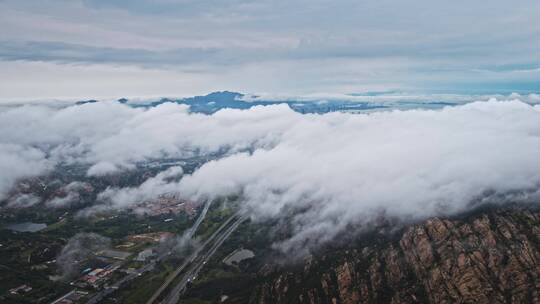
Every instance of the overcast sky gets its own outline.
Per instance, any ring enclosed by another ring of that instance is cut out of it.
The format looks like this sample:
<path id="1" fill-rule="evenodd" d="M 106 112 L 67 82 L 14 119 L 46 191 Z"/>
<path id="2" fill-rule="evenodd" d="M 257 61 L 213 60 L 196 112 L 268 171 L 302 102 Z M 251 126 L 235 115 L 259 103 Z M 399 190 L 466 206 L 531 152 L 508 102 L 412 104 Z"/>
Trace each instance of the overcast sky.
<path id="1" fill-rule="evenodd" d="M 229 0 L 225 1 L 181 0 L 38 0 L 0 0 L 0 100 L 59 98 L 88 98 L 134 96 L 184 96 L 225 89 L 253 93 L 309 94 L 318 93 L 348 93 L 391 89 L 432 92 L 523 92 L 540 91 L 540 22 L 538 16 L 540 1 L 534 0 L 447 1 L 421 0 L 402 1 L 316 0 Z"/>

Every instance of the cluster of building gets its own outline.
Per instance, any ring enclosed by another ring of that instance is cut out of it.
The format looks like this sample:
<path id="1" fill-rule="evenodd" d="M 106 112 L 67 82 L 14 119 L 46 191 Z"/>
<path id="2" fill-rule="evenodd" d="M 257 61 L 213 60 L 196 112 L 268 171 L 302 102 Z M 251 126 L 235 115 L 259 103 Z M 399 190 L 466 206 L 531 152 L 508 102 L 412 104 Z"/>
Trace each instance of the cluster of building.
<path id="1" fill-rule="evenodd" d="M 84 276 L 71 284 L 83 288 L 90 286 L 97 289 L 99 288 L 109 279 L 113 272 L 117 270 L 121 266 L 117 264 L 113 264 L 107 266 L 103 268 L 99 268 L 93 269 L 89 268 L 83 271 Z"/>
<path id="2" fill-rule="evenodd" d="M 191 217 L 196 214 L 196 205 L 191 202 L 181 199 L 178 194 L 172 194 L 170 193 L 161 195 L 156 199 L 151 201 L 145 202 L 142 206 L 147 214 L 153 216 L 167 214 L 178 214 L 184 212 Z"/>
<path id="3" fill-rule="evenodd" d="M 138 253 L 137 257 L 134 259 L 135 261 L 144 262 L 156 256 L 157 254 L 154 248 L 148 248 Z"/>
<path id="4" fill-rule="evenodd" d="M 97 252 L 95 252 L 94 255 L 103 261 L 107 260 L 108 262 L 99 266 L 94 268 L 90 267 L 82 271 L 82 276 L 70 284 L 82 288 L 92 287 L 98 289 L 106 283 L 110 278 L 112 274 L 122 266 L 124 260 L 132 254 L 127 252 L 108 249 Z M 109 264 L 111 260 L 117 260 L 119 261 Z"/>
<path id="5" fill-rule="evenodd" d="M 96 252 L 93 254 L 101 261 L 109 261 L 97 267 L 95 266 L 87 268 L 81 272 L 81 276 L 69 284 L 85 290 L 87 291 L 76 289 L 71 291 L 62 297 L 53 302 L 52 304 L 69 304 L 78 303 L 86 300 L 84 298 L 90 293 L 88 288 L 92 288 L 96 290 L 100 290 L 109 283 L 112 278 L 112 275 L 121 268 L 124 263 L 123 261 L 127 259 L 131 254 L 130 252 L 121 251 L 109 249 Z M 112 260 L 117 260 L 116 262 L 112 262 Z"/>
<path id="6" fill-rule="evenodd" d="M 174 236 L 174 234 L 170 232 L 154 232 L 152 233 L 148 233 L 133 235 L 131 235 L 125 238 L 130 242 L 137 243 L 157 243 L 163 240 Z"/>
<path id="7" fill-rule="evenodd" d="M 32 289 L 33 288 L 25 284 L 20 286 L 19 286 L 15 288 L 9 290 L 9 293 L 13 295 L 18 295 L 22 293 L 26 293 L 31 291 Z"/>

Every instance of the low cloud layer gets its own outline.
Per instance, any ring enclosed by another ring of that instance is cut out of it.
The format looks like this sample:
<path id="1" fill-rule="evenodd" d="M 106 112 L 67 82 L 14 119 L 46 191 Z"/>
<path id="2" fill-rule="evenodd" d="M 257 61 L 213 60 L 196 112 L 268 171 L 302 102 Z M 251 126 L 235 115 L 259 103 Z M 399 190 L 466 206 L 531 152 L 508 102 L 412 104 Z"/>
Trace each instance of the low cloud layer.
<path id="1" fill-rule="evenodd" d="M 151 159 L 157 159 L 165 157 L 186 157 L 201 153 L 215 152 L 222 149 L 239 150 L 254 146 L 261 147 L 275 143 L 277 134 L 287 128 L 294 120 L 290 118 L 295 115 L 292 111 L 283 111 L 287 106 L 255 109 L 251 111 L 224 110 L 212 116 L 189 113 L 187 106 L 174 104 L 166 104 L 147 110 L 133 108 L 113 102 L 102 102 L 98 103 L 60 108 L 35 105 L 29 105 L 10 108 L 0 108 L 0 200 L 18 179 L 44 173 L 56 163 L 83 163 L 89 165 L 88 175 L 97 176 L 134 168 L 135 163 Z"/>
<path id="2" fill-rule="evenodd" d="M 517 100 L 510 101 L 489 100 L 436 110 L 416 110 L 381 112 L 366 114 L 331 113 L 323 115 L 304 115 L 296 113 L 284 105 L 257 107 L 247 110 L 223 110 L 211 115 L 193 114 L 183 105 L 165 104 L 148 110 L 131 108 L 117 103 L 102 102 L 58 109 L 41 106 L 26 106 L 0 110 L 0 137 L 3 141 L 0 160 L 2 168 L 9 166 L 20 169 L 14 171 L 2 170 L 1 186 L 6 192 L 17 178 L 39 174 L 55 163 L 85 163 L 89 165 L 88 175 L 99 175 L 132 168 L 137 162 L 166 157 L 180 157 L 226 150 L 225 156 L 207 163 L 190 175 L 184 175 L 181 167 L 173 167 L 149 179 L 138 187 L 121 189 L 111 188 L 100 194 L 95 210 L 122 209 L 164 193 L 177 191 L 188 199 L 202 201 L 230 195 L 239 195 L 243 201 L 242 208 L 256 220 L 290 218 L 294 234 L 278 246 L 286 251 L 308 248 L 335 238 L 349 227 L 369 227 L 380 215 L 409 220 L 436 215 L 448 215 L 468 210 L 473 202 L 487 201 L 484 197 L 529 200 L 540 186 L 540 107 Z"/>
<path id="3" fill-rule="evenodd" d="M 93 189 L 91 185 L 83 182 L 74 181 L 64 186 L 58 190 L 57 196 L 55 196 L 46 202 L 46 207 L 57 208 L 63 208 L 68 207 L 75 206 L 81 202 L 82 195 L 91 193 Z"/>
<path id="4" fill-rule="evenodd" d="M 175 166 L 161 172 L 153 177 L 149 178 L 137 187 L 121 188 L 108 188 L 97 196 L 100 203 L 88 209 L 83 210 L 82 215 L 86 215 L 101 211 L 112 210 L 121 210 L 130 208 L 137 209 L 138 205 L 156 198 L 163 194 L 170 193 L 174 193 L 178 191 L 178 183 L 173 180 L 177 179 L 182 176 L 183 172 L 181 167 Z M 144 207 L 141 207 L 141 213 L 144 213 Z"/>
<path id="5" fill-rule="evenodd" d="M 350 225 L 366 227 L 381 215 L 413 220 L 435 215 L 446 215 L 468 210 L 472 201 L 486 196 L 519 191 L 521 199 L 527 198 L 526 191 L 537 189 L 540 184 L 540 109 L 517 101 L 505 102 L 489 101 L 436 111 L 407 111 L 360 115 L 332 114 L 320 116 L 297 116 L 293 125 L 282 134 L 280 142 L 270 149 L 260 149 L 251 154 L 243 153 L 207 163 L 191 176 L 186 176 L 181 182 L 181 192 L 196 198 L 207 198 L 240 193 L 245 201 L 244 207 L 257 219 L 292 216 L 293 236 L 278 246 L 287 251 L 297 251 L 307 245 L 316 245 L 333 239 Z"/>
<path id="6" fill-rule="evenodd" d="M 29 146 L 9 143 L 6 143 L 0 140 L 0 199 L 2 199 L 13 184 L 19 179 L 33 176 L 43 172 L 50 168 L 50 162 L 46 159 L 46 155 L 41 150 Z M 1 123 L 0 122 L 1 128 L 7 128 L 0 132 L 0 134 L 11 131 L 11 128 Z"/>

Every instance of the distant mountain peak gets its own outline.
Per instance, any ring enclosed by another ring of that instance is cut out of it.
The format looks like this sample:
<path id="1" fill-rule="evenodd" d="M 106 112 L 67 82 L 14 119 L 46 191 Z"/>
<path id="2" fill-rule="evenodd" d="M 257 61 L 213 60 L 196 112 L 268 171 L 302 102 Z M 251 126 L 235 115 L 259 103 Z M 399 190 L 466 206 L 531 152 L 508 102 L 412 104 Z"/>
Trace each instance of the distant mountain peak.
<path id="1" fill-rule="evenodd" d="M 185 98 L 188 99 L 194 98 L 201 99 L 216 99 L 210 101 L 216 101 L 214 102 L 228 101 L 237 100 L 243 97 L 245 95 L 244 94 L 236 92 L 228 91 L 216 91 L 203 96 L 196 96 L 189 98 Z"/>

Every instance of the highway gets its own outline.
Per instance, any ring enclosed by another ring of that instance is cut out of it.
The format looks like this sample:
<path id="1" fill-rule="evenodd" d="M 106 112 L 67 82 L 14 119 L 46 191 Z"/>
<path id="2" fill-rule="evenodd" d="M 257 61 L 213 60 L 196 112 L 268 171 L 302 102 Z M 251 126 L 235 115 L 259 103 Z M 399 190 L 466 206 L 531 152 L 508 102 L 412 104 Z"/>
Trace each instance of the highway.
<path id="1" fill-rule="evenodd" d="M 169 275 L 165 281 L 156 291 L 146 303 L 149 304 L 153 304 L 177 277 L 189 266 L 189 267 L 179 283 L 173 288 L 162 303 L 176 303 L 180 295 L 191 278 L 197 274 L 207 261 L 230 235 L 247 217 L 236 214 L 229 218 L 187 258 L 185 260 L 174 272 Z"/>
<path id="2" fill-rule="evenodd" d="M 167 296 L 161 303 L 168 304 L 176 304 L 178 301 L 180 296 L 184 291 L 188 283 L 195 279 L 199 272 L 222 244 L 238 227 L 247 217 L 239 216 L 233 224 L 232 224 L 215 238 L 215 241 L 211 244 L 209 244 L 209 248 L 200 255 L 195 258 L 190 266 L 183 276 L 179 283 L 175 286 Z"/>
<path id="3" fill-rule="evenodd" d="M 188 257 L 184 261 L 174 272 L 169 275 L 163 283 L 146 303 L 150 304 L 154 303 L 177 277 L 187 268 L 188 268 L 180 281 L 171 291 L 162 303 L 174 303 L 178 302 L 179 297 L 184 290 L 188 282 L 197 275 L 204 265 L 230 235 L 246 218 L 238 213 L 230 217 Z M 170 252 L 161 255 L 155 260 L 129 274 L 112 285 L 106 287 L 92 296 L 87 302 L 87 304 L 96 304 L 98 303 L 130 281 L 155 268 L 156 264 L 162 261 Z M 198 228 L 199 221 L 193 226 Z M 192 232 L 197 229 L 192 228 Z M 204 209 L 202 214 L 206 213 Z"/>
<path id="4" fill-rule="evenodd" d="M 92 296 L 87 302 L 87 304 L 96 304 L 98 303 L 128 282 L 140 276 L 146 272 L 150 271 L 154 269 L 156 264 L 160 262 L 172 252 L 166 252 L 158 256 L 156 260 L 153 261 L 139 269 L 116 282 L 112 285 L 106 287 Z M 201 213 L 192 227 L 187 232 L 190 238 L 192 237 L 205 217 L 209 209 L 211 203 L 209 200 L 205 205 Z M 185 266 L 189 260 L 186 260 L 185 265 L 178 268 L 175 272 L 178 271 L 178 273 L 174 276 L 176 277 Z M 233 216 L 227 220 L 224 224 L 228 224 L 235 217 Z M 118 265 L 122 266 L 123 262 L 119 262 Z M 210 238 L 207 240 L 210 241 Z"/>
<path id="5" fill-rule="evenodd" d="M 88 300 L 86 304 L 94 304 L 98 303 L 106 297 L 114 292 L 119 289 L 123 285 L 132 280 L 140 276 L 145 272 L 153 270 L 155 266 L 155 261 L 138 269 L 134 272 L 121 279 L 110 286 L 105 287 L 105 288 L 97 293 Z"/>

